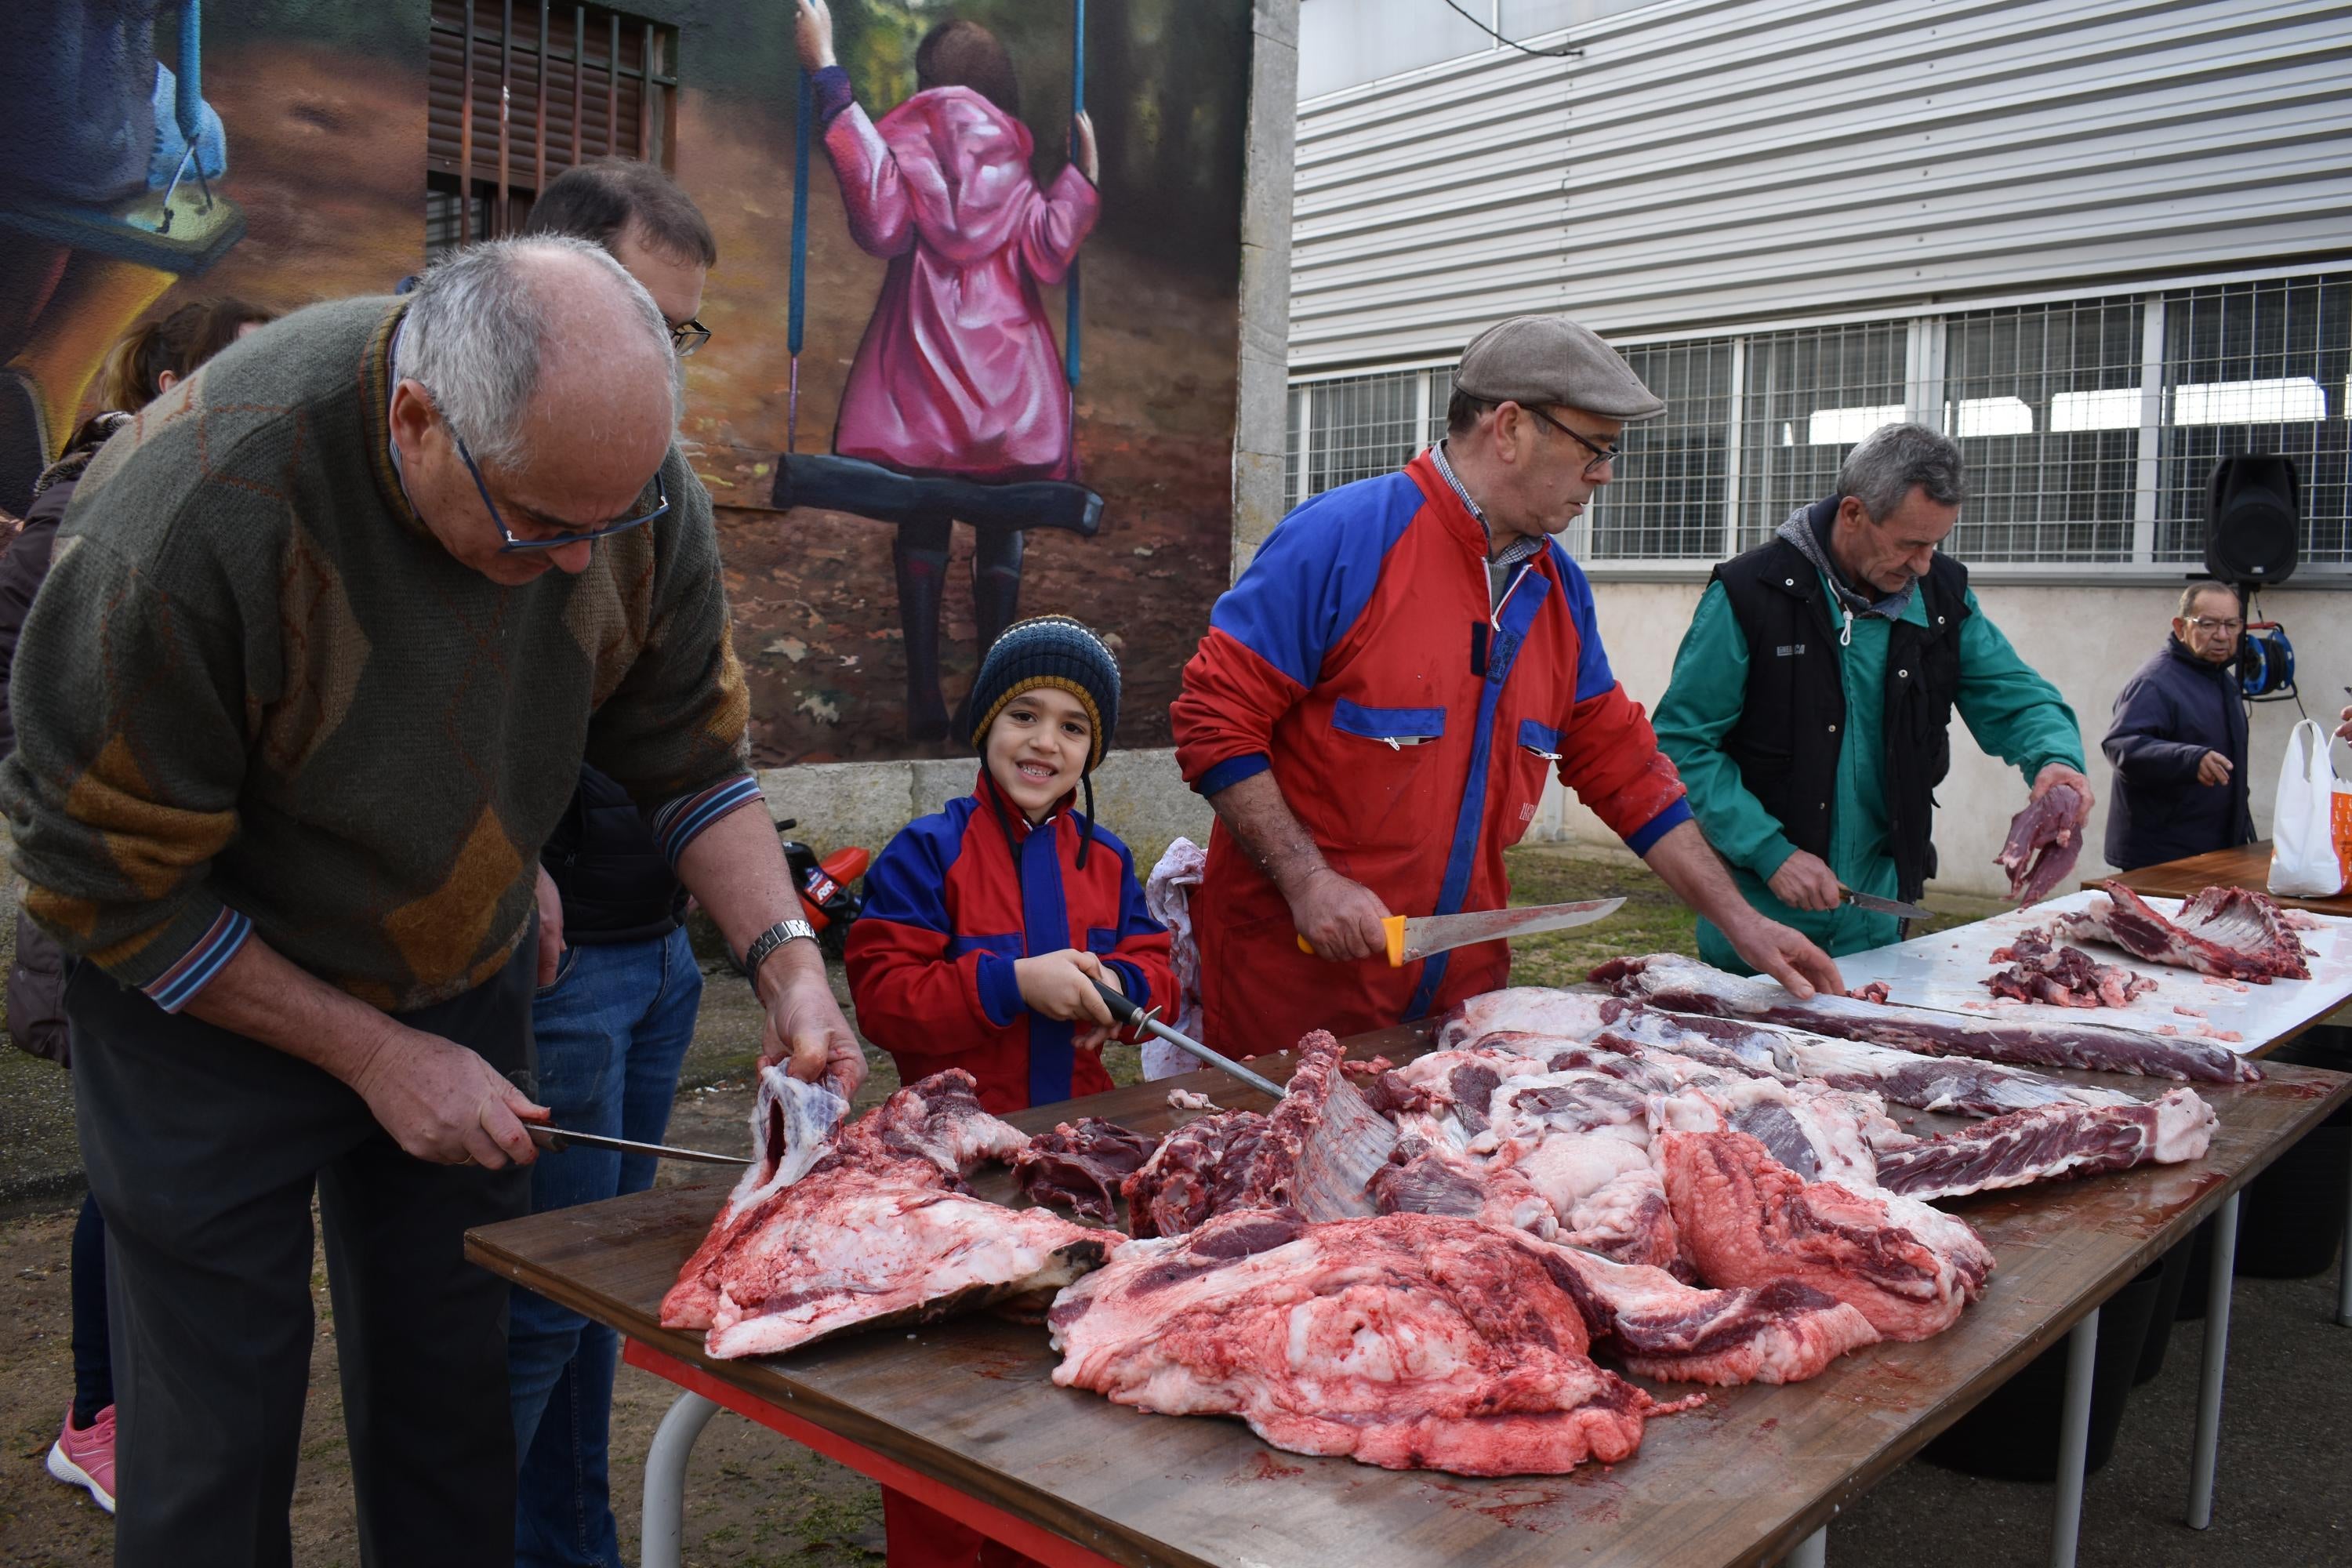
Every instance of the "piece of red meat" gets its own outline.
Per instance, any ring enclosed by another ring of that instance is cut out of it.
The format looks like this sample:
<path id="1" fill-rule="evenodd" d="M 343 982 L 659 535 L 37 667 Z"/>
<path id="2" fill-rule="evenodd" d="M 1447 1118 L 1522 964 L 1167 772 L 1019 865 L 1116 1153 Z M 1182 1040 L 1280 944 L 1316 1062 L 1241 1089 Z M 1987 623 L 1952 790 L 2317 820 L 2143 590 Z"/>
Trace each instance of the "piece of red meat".
<path id="1" fill-rule="evenodd" d="M 2218 1121 L 2213 1110 L 2195 1091 L 2180 1087 L 2147 1104 L 2100 1107 L 2068 1102 L 2018 1110 L 1931 1138 L 1875 1151 L 1877 1182 L 1885 1190 L 1923 1200 L 2122 1170 L 2150 1163 L 2179 1163 L 2204 1157 Z"/>
<path id="2" fill-rule="evenodd" d="M 1881 1339 L 1859 1310 L 1794 1280 L 1779 1280 L 1758 1289 L 1710 1289 L 1686 1284 L 1663 1269 L 1610 1261 L 1564 1247 L 1553 1272 L 1575 1295 L 1592 1335 L 1638 1375 L 1662 1380 L 1706 1383 L 1721 1386 L 1798 1382 L 1815 1376 L 1838 1356 Z"/>
<path id="3" fill-rule="evenodd" d="M 2021 903 L 2032 903 L 2046 896 L 2073 868 L 2081 854 L 2083 820 L 2087 815 L 2088 804 L 2072 785 L 2059 784 L 2013 816 L 2004 845 L 1994 859 L 2009 874 L 2009 897 Z"/>
<path id="4" fill-rule="evenodd" d="M 820 1152 L 799 1147 L 777 1168 L 763 1132 L 761 1155 L 664 1299 L 661 1320 L 665 1327 L 708 1330 L 707 1352 L 721 1358 L 782 1352 L 844 1329 L 933 1318 L 1058 1287 L 1101 1261 L 1122 1238 L 1072 1224 L 1042 1210 L 1012 1211 L 964 1194 L 962 1181 L 983 1161 L 1010 1162 L 1028 1142 L 1024 1134 L 980 1108 L 971 1075 L 951 1068 L 899 1089 L 864 1118 L 830 1134 Z M 796 1102 L 789 1086 L 766 1086 L 776 1108 Z M 796 1180 L 781 1179 L 795 1164 L 805 1168 Z"/>
<path id="5" fill-rule="evenodd" d="M 2256 1082 L 2263 1076 L 2255 1065 L 2212 1042 L 2166 1038 L 2095 1024 L 2035 1020 L 1994 1022 L 1907 1006 L 1869 1004 L 1826 994 L 1801 1003 L 1775 982 L 1737 977 L 1680 954 L 1656 953 L 1607 961 L 1591 971 L 1589 978 L 1622 996 L 1670 1012 L 1743 1018 L 1934 1056 L 1957 1055 L 2011 1064 L 2139 1074 L 2193 1081 Z"/>
<path id="6" fill-rule="evenodd" d="M 1718 1288 L 1761 1287 L 1788 1279 L 1856 1308 L 1883 1338 L 1904 1342 L 1926 1339 L 1948 1327 L 1979 1290 L 1992 1266 L 1992 1256 L 1964 1223 L 1910 1199 L 1885 1193 L 1858 1194 L 1834 1183 L 1806 1183 L 1773 1158 L 1762 1143 L 1746 1133 L 1664 1131 L 1653 1141 L 1677 1228 L 1701 1279 Z"/>
<path id="7" fill-rule="evenodd" d="M 1559 1474 L 1591 1458 L 1621 1462 L 1638 1449 L 1645 1417 L 1672 1409 L 1589 1359 L 1590 1334 L 1559 1250 L 1521 1233 L 1465 1219 L 1401 1214 L 1312 1225 L 1280 1212 L 1223 1215 L 1181 1238 L 1130 1243 L 1104 1268 L 1061 1292 L 1048 1319 L 1061 1360 L 1053 1380 L 1163 1415 L 1236 1415 L 1274 1447 L 1394 1468 L 1431 1468 L 1468 1475 Z"/>
<path id="8" fill-rule="evenodd" d="M 2129 889 L 2113 880 L 2101 884 L 2106 899 L 2094 900 L 2084 912 L 2062 915 L 2055 923 L 2061 935 L 2116 945 L 2142 959 L 2230 980 L 2266 984 L 2274 978 L 2309 979 L 2307 951 L 2280 906 L 2264 892 L 2231 887 L 2208 887 L 2185 902 L 2176 918 L 2168 921 Z"/>
<path id="9" fill-rule="evenodd" d="M 2053 945 L 2050 932 L 2036 927 L 2021 932 L 2010 945 L 1993 951 L 1992 962 L 2010 964 L 1983 982 L 1995 996 L 2009 996 L 2021 1001 L 2079 1008 L 2123 1007 L 2137 996 L 2156 990 L 2158 982 L 2118 966 L 2101 964 L 2081 949 L 2072 945 Z"/>
<path id="10" fill-rule="evenodd" d="M 1034 1136 L 1012 1161 L 1015 1184 L 1035 1203 L 1065 1205 L 1078 1216 L 1108 1223 L 1114 1217 L 1116 1198 L 1125 1179 L 1141 1168 L 1157 1148 L 1159 1141 L 1101 1118 L 1087 1117 Z"/>
<path id="11" fill-rule="evenodd" d="M 1234 1109 L 1203 1116 L 1170 1133 L 1142 1167 L 1122 1182 L 1131 1235 L 1139 1237 L 1185 1235 L 1213 1216 L 1239 1208 L 1268 1119 L 1259 1112 Z"/>

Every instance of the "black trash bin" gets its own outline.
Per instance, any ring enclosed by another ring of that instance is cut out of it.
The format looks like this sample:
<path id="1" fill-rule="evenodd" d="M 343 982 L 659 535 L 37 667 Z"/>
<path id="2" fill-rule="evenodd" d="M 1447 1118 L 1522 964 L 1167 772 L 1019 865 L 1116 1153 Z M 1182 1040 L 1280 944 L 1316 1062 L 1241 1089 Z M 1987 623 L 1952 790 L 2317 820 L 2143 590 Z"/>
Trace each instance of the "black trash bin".
<path id="1" fill-rule="evenodd" d="M 2057 1473 L 2069 1344 L 2063 1339 L 2036 1357 L 2005 1384 L 1927 1446 L 1922 1458 L 1942 1468 L 1992 1479 L 2051 1482 Z M 2111 1458 L 2160 1286 L 2162 1267 L 2159 1262 L 2135 1277 L 2103 1305 L 2095 1362 L 2085 1470 L 2094 1474 Z"/>

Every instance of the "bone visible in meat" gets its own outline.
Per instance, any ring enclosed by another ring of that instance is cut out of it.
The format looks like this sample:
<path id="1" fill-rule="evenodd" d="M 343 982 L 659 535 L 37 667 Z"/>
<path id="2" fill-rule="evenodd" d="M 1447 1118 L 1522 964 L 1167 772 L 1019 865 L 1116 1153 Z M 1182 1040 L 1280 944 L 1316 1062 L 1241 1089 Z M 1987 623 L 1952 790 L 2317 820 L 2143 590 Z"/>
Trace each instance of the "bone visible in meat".
<path id="1" fill-rule="evenodd" d="M 2049 932 L 2037 928 L 2023 931 L 2009 945 L 1993 951 L 1991 961 L 2011 965 L 1989 976 L 1984 983 L 1994 995 L 2074 1008 L 2124 1007 L 2138 995 L 2156 990 L 2157 981 L 2116 965 L 2102 964 L 2077 946 L 2053 945 Z"/>
<path id="2" fill-rule="evenodd" d="M 1268 1444 L 1297 1453 L 1345 1457 L 1388 1468 L 1431 1468 L 1468 1475 L 1563 1474 L 1589 1458 L 1621 1462 L 1639 1448 L 1645 1416 L 1670 1408 L 1589 1359 L 1589 1330 L 1549 1244 L 1475 1221 L 1407 1213 L 1309 1226 L 1288 1215 L 1234 1213 L 1177 1239 L 1130 1243 L 1106 1267 L 1063 1291 L 1048 1317 L 1061 1361 L 1053 1380 L 1160 1414 L 1239 1415 Z"/>
<path id="3" fill-rule="evenodd" d="M 1930 1199 L 2121 1170 L 2147 1163 L 2178 1163 L 2204 1157 L 2218 1121 L 2211 1108 L 2190 1089 L 2174 1089 L 2151 1103 L 2116 1107 L 2050 1106 L 2013 1112 L 1903 1147 L 1878 1151 L 1876 1178 L 1885 1191 Z"/>
<path id="4" fill-rule="evenodd" d="M 1619 994 L 1671 1011 L 1746 1018 L 1932 1055 L 1958 1055 L 2015 1064 L 2129 1073 L 2195 1081 L 2236 1082 L 2259 1080 L 2261 1071 L 2219 1044 L 2171 1038 L 2087 1024 L 1981 1021 L 1916 1008 L 1873 1005 L 1825 994 L 1801 1003 L 1773 982 L 1741 979 L 1678 954 L 1612 960 L 1593 970 L 1591 978 Z"/>
<path id="5" fill-rule="evenodd" d="M 1041 1209 L 1012 1211 L 960 1192 L 962 1179 L 983 1160 L 1010 1161 L 1028 1141 L 1019 1131 L 980 1109 L 971 1075 L 954 1068 L 900 1089 L 865 1118 L 840 1130 L 795 1182 L 775 1186 L 755 1203 L 728 1205 L 662 1304 L 665 1327 L 708 1330 L 706 1352 L 719 1358 L 781 1352 L 844 1329 L 934 1320 L 960 1310 L 1058 1288 L 1103 1260 L 1122 1238 L 1066 1222 Z"/>
<path id="6" fill-rule="evenodd" d="M 2273 978 L 2309 979 L 2306 950 L 2275 901 L 2261 891 L 2210 886 L 2185 903 L 2175 920 L 2168 921 L 2120 882 L 2103 883 L 2105 899 L 2094 899 L 2085 912 L 2062 915 L 2055 923 L 2060 936 L 2112 944 L 2145 960 L 2231 980 L 2266 984 Z"/>
<path id="7" fill-rule="evenodd" d="M 1443 1143 L 1409 1136 L 1402 1140 L 1389 1165 L 1373 1176 L 1369 1192 L 1380 1214 L 1407 1213 L 1474 1219 L 1548 1237 L 1557 1233 L 1559 1223 L 1552 1206 L 1523 1173 L 1508 1166 L 1494 1165 L 1454 1151 Z"/>
<path id="8" fill-rule="evenodd" d="M 1034 1202 L 1057 1204 L 1081 1217 L 1108 1223 L 1114 1216 L 1115 1202 L 1124 1180 L 1141 1167 L 1156 1149 L 1158 1141 L 1100 1118 L 1089 1117 L 1056 1125 L 1050 1132 L 1033 1136 L 1012 1161 L 1015 1184 Z"/>
<path id="9" fill-rule="evenodd" d="M 1340 1047 L 1327 1031 L 1315 1031 L 1301 1040 L 1285 1098 L 1270 1115 L 1232 1110 L 1202 1118 L 1169 1135 L 1149 1163 L 1124 1182 L 1131 1232 L 1138 1237 L 1181 1235 L 1215 1215 L 1237 1209 L 1295 1208 L 1313 1220 L 1366 1216 L 1377 1212 L 1369 1187 L 1397 1145 L 1397 1131 L 1342 1078 Z"/>
<path id="10" fill-rule="evenodd" d="M 1639 1376 L 1729 1386 L 1752 1383 L 1782 1384 L 1810 1379 L 1847 1351 L 1877 1342 L 1880 1336 L 1858 1310 L 1790 1279 L 1756 1289 L 1712 1289 L 1690 1286 L 1658 1268 L 1614 1263 L 1565 1247 L 1553 1272 L 1574 1294 L 1591 1333 Z"/>
<path id="11" fill-rule="evenodd" d="M 2083 819 L 2087 816 L 2088 803 L 2070 784 L 2057 784 L 2014 816 L 2003 847 L 1994 859 L 2009 875 L 2010 898 L 2024 905 L 2044 897 L 2072 871 L 2081 853 Z"/>
<path id="12" fill-rule="evenodd" d="M 1206 1115 L 1168 1134 L 1147 1163 L 1123 1183 L 1131 1234 L 1139 1237 L 1182 1236 L 1214 1215 L 1237 1209 L 1265 1130 L 1266 1119 L 1262 1113 L 1235 1110 Z"/>
<path id="13" fill-rule="evenodd" d="M 1991 1255 L 1966 1225 L 1919 1202 L 1890 1194 L 1853 1192 L 1833 1183 L 1806 1183 L 1774 1159 L 1760 1142 L 1740 1131 L 1690 1132 L 1667 1130 L 1656 1141 L 1674 1217 L 1702 1279 L 1717 1288 L 1763 1288 L 1781 1279 L 1793 1280 L 1855 1308 L 1883 1338 L 1907 1342 L 1927 1338 L 1948 1327 L 1979 1290 L 1993 1264 Z"/>
<path id="14" fill-rule="evenodd" d="M 1167 1103 L 1171 1109 L 1213 1111 L 1221 1110 L 1207 1094 L 1181 1089 L 1172 1089 L 1168 1093 Z"/>

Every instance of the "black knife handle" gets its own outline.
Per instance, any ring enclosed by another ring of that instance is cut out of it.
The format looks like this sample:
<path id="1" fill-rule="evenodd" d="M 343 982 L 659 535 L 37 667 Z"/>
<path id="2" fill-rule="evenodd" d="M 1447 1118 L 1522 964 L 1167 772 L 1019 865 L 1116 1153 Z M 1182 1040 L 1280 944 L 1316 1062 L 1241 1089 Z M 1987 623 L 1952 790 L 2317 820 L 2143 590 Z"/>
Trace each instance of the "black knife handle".
<path id="1" fill-rule="evenodd" d="M 1109 1008 L 1115 1021 L 1122 1026 L 1132 1027 L 1145 1019 L 1146 1016 L 1143 1006 L 1116 988 L 1099 980 L 1091 980 L 1094 986 Z"/>

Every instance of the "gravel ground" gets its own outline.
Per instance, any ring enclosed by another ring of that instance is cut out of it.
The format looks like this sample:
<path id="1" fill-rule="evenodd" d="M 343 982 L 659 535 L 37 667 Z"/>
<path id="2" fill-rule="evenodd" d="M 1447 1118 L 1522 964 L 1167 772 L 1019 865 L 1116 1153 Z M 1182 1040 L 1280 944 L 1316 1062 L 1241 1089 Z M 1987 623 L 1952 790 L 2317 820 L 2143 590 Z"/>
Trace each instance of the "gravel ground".
<path id="1" fill-rule="evenodd" d="M 2088 1483 L 2080 1561 L 2088 1568 L 2234 1563 L 2294 1565 L 2352 1562 L 2352 1331 L 2333 1326 L 2334 1273 L 2302 1280 L 2241 1279 L 2237 1290 L 2215 1526 L 2202 1534 L 2182 1525 L 2202 1323 L 2179 1324 L 2161 1377 L 2132 1396 L 2113 1462 Z M 12 1051 L 0 1051 L 0 1280 L 6 1293 L 0 1373 L 0 1563 L 94 1565 L 110 1561 L 110 1521 L 79 1490 L 53 1482 L 41 1467 L 70 1384 L 68 1249 L 79 1178 L 68 1075 Z M 870 1481 L 724 1412 L 698 1443 L 688 1483 L 688 1563 L 842 1568 L 879 1559 L 879 1494 Z M 1832 1564 L 1967 1568 L 2046 1561 L 2052 1488 L 1979 1480 L 1915 1461 L 1884 1481 L 1830 1531 Z M 1630 855 L 1528 847 L 1511 856 L 1521 902 L 1627 893 L 1627 910 L 1605 923 L 1524 943 L 1518 977 L 1534 982 L 1570 981 L 1599 958 L 1628 951 L 1691 950 L 1691 921 Z M 723 1148 L 741 1137 L 761 1021 L 747 989 L 722 970 L 709 974 L 698 1040 L 688 1057 L 669 1135 L 681 1143 Z M 320 1323 L 294 1512 L 297 1561 L 311 1565 L 357 1562 L 331 1320 L 321 1262 L 313 1269 Z M 614 1396 L 613 1485 L 625 1556 L 635 1557 L 642 1458 L 675 1390 L 625 1366 Z M 867 1101 L 896 1085 L 887 1058 L 877 1058 Z M 1952 903 L 1944 921 L 1975 918 L 1990 907 Z M 1122 1083 L 1136 1074 L 1131 1052 L 1111 1063 Z"/>

